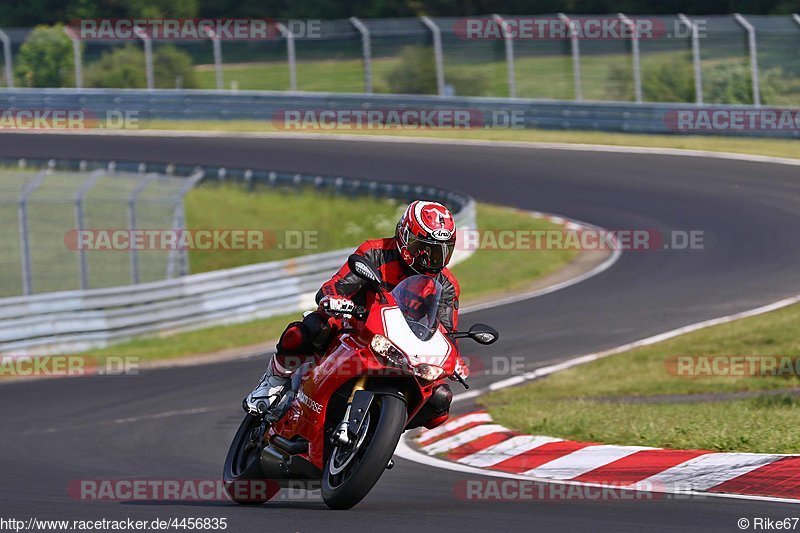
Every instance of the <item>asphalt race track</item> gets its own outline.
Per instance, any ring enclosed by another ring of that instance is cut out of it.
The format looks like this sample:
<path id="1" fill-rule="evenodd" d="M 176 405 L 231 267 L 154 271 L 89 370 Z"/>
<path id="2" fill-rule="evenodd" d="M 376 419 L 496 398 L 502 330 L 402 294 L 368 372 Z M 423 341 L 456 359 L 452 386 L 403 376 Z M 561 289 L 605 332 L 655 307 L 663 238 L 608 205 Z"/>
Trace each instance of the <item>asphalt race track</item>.
<path id="1" fill-rule="evenodd" d="M 800 293 L 800 167 L 709 158 L 501 147 L 289 139 L 177 138 L 8 134 L 0 134 L 0 156 L 124 159 L 282 169 L 434 184 L 467 192 L 479 200 L 557 213 L 613 229 L 703 230 L 707 239 L 705 250 L 628 252 L 610 269 L 586 281 L 541 297 L 464 316 L 461 323 L 486 322 L 501 330 L 502 340 L 490 348 L 475 349 L 475 355 L 524 356 L 529 370 L 555 360 L 608 348 L 698 321 L 748 309 Z M 142 372 L 139 376 L 67 379 L 0 385 L 3 419 L 0 434 L 0 507 L 5 517 L 61 519 L 227 517 L 230 531 L 460 531 L 486 530 L 551 531 L 737 531 L 737 518 L 799 516 L 797 505 L 723 498 L 643 501 L 467 502 L 453 496 L 454 484 L 471 476 L 400 460 L 360 505 L 348 512 L 328 511 L 319 498 L 281 498 L 262 507 L 241 507 L 225 502 L 81 502 L 65 495 L 68 481 L 83 479 L 214 479 L 220 476 L 225 453 L 241 417 L 240 400 L 262 372 L 263 360 L 253 359 L 228 363 Z M 475 376 L 475 386 L 506 377 Z"/>

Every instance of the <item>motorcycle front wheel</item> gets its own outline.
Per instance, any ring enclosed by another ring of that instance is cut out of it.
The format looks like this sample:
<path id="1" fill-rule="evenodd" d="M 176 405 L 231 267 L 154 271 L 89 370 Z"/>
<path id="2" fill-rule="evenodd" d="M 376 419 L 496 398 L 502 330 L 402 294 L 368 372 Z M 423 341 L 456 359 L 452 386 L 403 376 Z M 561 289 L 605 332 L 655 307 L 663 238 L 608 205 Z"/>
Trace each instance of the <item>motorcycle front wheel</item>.
<path id="1" fill-rule="evenodd" d="M 373 402 L 358 435 L 347 446 L 334 446 L 324 467 L 321 490 L 323 499 L 330 509 L 349 509 L 362 500 L 377 482 L 383 473 L 392 457 L 407 420 L 405 402 L 394 395 L 378 395 Z"/>
<path id="2" fill-rule="evenodd" d="M 224 464 L 223 479 L 225 488 L 229 496 L 234 502 L 244 505 L 258 505 L 270 500 L 280 489 L 279 485 L 273 480 L 264 479 L 260 463 L 260 453 L 264 444 L 263 438 L 266 427 L 260 419 L 248 414 L 241 424 L 232 442 Z"/>

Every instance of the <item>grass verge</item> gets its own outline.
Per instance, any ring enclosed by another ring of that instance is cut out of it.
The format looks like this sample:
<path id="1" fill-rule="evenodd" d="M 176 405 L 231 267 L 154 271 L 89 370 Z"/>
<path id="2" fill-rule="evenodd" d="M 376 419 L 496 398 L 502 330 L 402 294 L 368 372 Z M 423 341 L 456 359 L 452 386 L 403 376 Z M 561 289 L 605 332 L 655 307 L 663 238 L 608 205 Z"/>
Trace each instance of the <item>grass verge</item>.
<path id="1" fill-rule="evenodd" d="M 235 250 L 190 250 L 191 272 L 196 273 L 294 257 L 349 247 L 379 235 L 391 234 L 403 208 L 395 199 L 354 199 L 345 196 L 286 188 L 273 189 L 265 187 L 251 192 L 237 185 L 210 182 L 192 190 L 185 199 L 187 226 L 191 229 L 239 229 L 264 231 L 264 247 Z"/>
<path id="2" fill-rule="evenodd" d="M 161 337 L 147 337 L 118 344 L 110 348 L 93 350 L 84 354 L 99 357 L 110 354 L 119 357 L 137 357 L 141 360 L 157 360 L 191 355 L 256 344 L 277 337 L 289 321 L 297 319 L 299 312 L 238 324 L 208 328 Z M 524 287 L 537 278 L 553 272 L 570 262 L 577 254 L 572 250 L 540 250 L 533 253 L 525 250 L 479 250 L 453 269 L 462 289 L 462 303 L 497 292 L 505 292 Z M 524 229 L 536 231 L 559 228 L 550 222 L 530 217 L 527 213 L 509 208 L 479 204 L 477 223 L 481 229 Z M 272 227 L 273 217 L 278 217 L 277 224 L 287 216 L 282 209 L 255 214 L 249 207 L 227 212 L 225 227 L 254 227 L 246 225 L 260 220 L 259 227 Z M 205 221 L 204 213 L 211 213 L 211 217 L 218 217 L 219 208 L 209 211 L 205 192 L 201 192 L 187 203 L 189 226 Z M 391 235 L 395 218 L 392 218 L 392 230 L 375 233 L 376 224 L 343 237 L 328 249 L 336 249 L 345 246 L 357 246 L 366 236 Z M 378 207 L 355 207 L 356 202 L 344 201 L 351 209 L 346 219 L 337 219 L 340 225 L 364 210 L 372 213 L 376 220 L 385 215 Z M 211 258 L 199 260 L 192 255 L 193 268 L 199 263 L 199 268 L 227 264 L 228 259 Z M 234 191 L 231 198 L 220 199 L 216 204 L 225 205 L 240 196 L 240 191 Z M 255 194 L 253 202 L 271 205 L 259 194 Z M 296 220 L 298 212 L 306 215 L 310 211 L 291 211 Z M 249 261 L 255 256 L 245 255 L 239 259 Z M 291 198 L 286 196 L 283 201 L 290 202 Z M 492 276 L 485 275 L 491 268 Z M 224 197 L 231 191 L 226 188 Z M 320 225 L 325 221 L 317 220 Z"/>
<path id="3" fill-rule="evenodd" d="M 412 136 L 422 138 L 467 139 L 500 141 L 549 142 L 659 148 L 666 148 L 728 152 L 779 157 L 798 158 L 799 153 L 796 139 L 774 139 L 703 135 L 666 135 L 599 132 L 595 131 L 525 129 L 415 130 L 389 129 L 385 130 L 315 130 L 308 133 L 402 136 Z M 283 132 L 268 121 L 166 121 L 154 120 L 145 125 L 145 129 L 234 132 Z"/>
<path id="4" fill-rule="evenodd" d="M 800 396 L 778 391 L 800 386 L 796 370 L 777 377 L 764 367 L 766 375 L 740 376 L 677 376 L 670 358 L 676 356 L 747 355 L 796 357 L 800 350 L 800 340 L 795 333 L 800 316 L 800 304 L 766 314 L 704 329 L 650 346 L 636 349 L 564 371 L 524 386 L 490 393 L 481 400 L 499 423 L 529 433 L 612 444 L 767 453 L 796 453 L 800 447 Z M 747 398 L 732 399 L 721 395 L 749 391 Z M 665 399 L 662 395 L 681 395 Z"/>

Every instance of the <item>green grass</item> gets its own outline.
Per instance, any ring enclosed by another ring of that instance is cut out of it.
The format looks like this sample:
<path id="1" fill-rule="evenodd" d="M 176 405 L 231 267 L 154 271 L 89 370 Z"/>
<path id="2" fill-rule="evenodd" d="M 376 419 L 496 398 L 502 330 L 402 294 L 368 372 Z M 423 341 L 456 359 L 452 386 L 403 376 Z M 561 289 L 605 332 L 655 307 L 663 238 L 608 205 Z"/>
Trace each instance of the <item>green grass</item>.
<path id="1" fill-rule="evenodd" d="M 494 405 L 491 410 L 493 417 L 502 423 L 532 434 L 555 436 L 605 444 L 636 445 L 684 449 L 700 449 L 725 452 L 779 453 L 797 453 L 800 446 L 800 400 L 797 396 L 781 395 L 735 401 L 692 404 L 641 404 L 613 405 L 579 400 L 569 401 L 537 400 L 536 407 L 517 405 L 522 411 L 517 413 L 511 405 Z"/>
<path id="2" fill-rule="evenodd" d="M 208 209 L 206 190 L 199 189 L 187 206 L 191 227 L 211 227 L 221 212 L 226 214 L 225 227 L 247 227 L 254 220 L 260 221 L 261 228 L 284 224 L 287 217 L 309 217 L 303 224 L 332 224 L 327 216 L 342 215 L 336 219 L 339 228 L 365 212 L 372 212 L 375 220 L 387 213 L 393 213 L 395 206 L 384 202 L 353 202 L 344 199 L 341 205 L 335 202 L 328 206 L 321 202 L 316 210 L 322 213 L 312 213 L 309 204 L 306 210 L 297 211 L 286 205 L 273 209 L 275 199 L 270 196 L 278 193 L 248 193 L 226 185 L 221 191 L 208 191 L 216 200 L 216 206 L 241 205 L 239 209 Z M 287 323 L 298 318 L 300 312 L 234 325 L 213 327 L 166 336 L 143 338 L 88 352 L 92 356 L 112 355 L 122 357 L 137 357 L 141 360 L 154 360 L 185 356 L 250 345 L 277 338 Z M 575 255 L 576 251 L 512 251 L 480 250 L 453 268 L 462 288 L 462 303 L 495 292 L 503 292 L 524 286 L 541 276 L 554 271 L 568 263 Z M 487 229 L 519 229 L 542 230 L 558 228 L 554 224 L 530 217 L 527 213 L 513 209 L 480 204 L 478 208 L 478 225 Z M 330 248 L 355 247 L 366 237 L 373 238 L 383 235 L 391 235 L 396 218 L 392 218 L 392 229 L 379 231 L 380 223 L 360 227 L 359 231 L 344 235 Z M 216 264 L 226 268 L 237 254 L 228 259 L 205 258 L 200 260 L 192 255 L 193 267 L 206 268 Z M 314 197 L 309 194 L 309 198 L 295 195 L 281 196 L 276 199 L 287 204 L 294 202 L 310 202 Z M 239 255 L 237 260 L 244 262 L 260 258 L 247 254 Z M 208 252 L 208 254 L 228 255 L 232 252 Z M 349 211 L 338 213 L 340 207 L 350 207 Z M 490 268 L 493 276 L 485 275 Z"/>
<path id="3" fill-rule="evenodd" d="M 766 314 L 704 329 L 650 346 L 636 349 L 564 371 L 524 386 L 491 393 L 482 400 L 499 423 L 530 433 L 615 444 L 772 453 L 796 453 L 800 447 L 800 397 L 786 394 L 768 395 L 757 392 L 800 387 L 798 376 L 706 377 L 682 377 L 668 371 L 667 358 L 678 355 L 757 355 L 796 356 L 800 351 L 800 339 L 796 334 L 800 316 L 800 304 Z M 737 392 L 755 391 L 754 397 L 729 401 L 710 398 L 690 403 L 670 403 L 657 399 L 644 403 L 618 403 L 619 398 Z"/>
<path id="4" fill-rule="evenodd" d="M 459 282 L 465 302 L 495 293 L 515 291 L 526 287 L 534 280 L 551 273 L 574 259 L 577 254 L 575 250 L 486 250 L 478 251 L 466 260 L 454 266 L 453 271 Z M 481 204 L 478 209 L 477 218 L 478 227 L 482 230 L 525 230 L 542 231 L 554 228 L 553 224 L 541 219 L 533 219 L 527 214 L 503 207 Z"/>
<path id="5" fill-rule="evenodd" d="M 64 243 L 68 231 L 76 228 L 74 196 L 89 175 L 72 172 L 59 172 L 48 176 L 37 190 L 30 196 L 27 208 L 33 289 L 36 293 L 80 289 L 78 254 Z M 25 185 L 38 171 L 0 170 L 0 221 L 4 229 L 0 234 L 0 297 L 20 296 L 22 292 L 22 252 L 20 240 L 17 202 Z M 127 227 L 127 200 L 138 181 L 103 175 L 85 196 L 84 223 L 86 228 L 106 229 Z M 87 264 L 90 274 L 90 289 L 118 285 L 120 279 L 130 279 L 130 263 L 128 255 L 105 252 L 87 253 Z M 140 214 L 140 222 L 147 223 L 155 219 L 171 223 L 172 207 L 161 201 L 147 205 Z M 166 267 L 166 255 L 151 255 L 142 261 L 143 281 L 152 281 L 151 273 L 162 278 Z"/>
<path id="6" fill-rule="evenodd" d="M 560 99 L 573 97 L 571 58 L 565 55 L 518 57 L 514 64 L 517 70 L 517 95 L 521 97 Z M 299 61 L 297 67 L 297 86 L 299 90 L 319 92 L 360 92 L 364 90 L 363 63 L 361 59 Z M 231 82 L 236 81 L 240 90 L 287 90 L 289 86 L 289 71 L 285 62 L 257 62 L 222 65 L 226 89 L 231 88 Z M 462 78 L 479 77 L 486 80 L 486 87 L 482 95 L 503 97 L 508 96 L 507 73 L 504 61 L 479 61 L 471 62 L 462 57 L 446 63 L 445 76 L 455 74 Z M 603 83 L 612 67 L 620 64 L 621 55 L 616 54 L 592 56 L 584 62 L 582 74 L 584 78 L 584 97 L 588 99 L 608 99 Z M 373 91 L 380 93 L 390 92 L 386 79 L 389 73 L 400 64 L 398 57 L 373 58 Z M 200 89 L 216 89 L 215 73 L 211 65 L 200 65 L 195 68 L 196 78 Z"/>
<path id="7" fill-rule="evenodd" d="M 251 192 L 233 184 L 217 185 L 211 183 L 192 190 L 186 197 L 187 227 L 191 229 L 232 229 L 263 230 L 268 233 L 264 243 L 270 243 L 270 234 L 276 237 L 275 244 L 267 249 L 249 250 L 191 250 L 190 255 L 191 272 L 196 273 L 294 257 L 353 246 L 369 238 L 392 233 L 403 206 L 393 199 L 353 199 L 342 196 L 290 189 L 273 190 L 264 188 Z M 295 235 L 309 235 L 300 249 L 294 246 L 294 239 L 284 244 L 284 236 L 287 231 Z"/>
<path id="8" fill-rule="evenodd" d="M 528 43 L 518 40 L 515 51 L 516 95 L 523 98 L 571 99 L 575 97 L 571 57 L 565 47 L 562 54 L 545 43 Z M 612 100 L 633 100 L 632 65 L 626 42 L 595 43 L 595 50 L 584 50 L 581 63 L 582 90 L 585 100 L 607 101 Z M 509 95 L 505 60 L 501 48 L 489 49 L 462 43 L 460 47 L 447 45 L 444 50 L 445 80 L 475 80 L 465 91 L 482 96 L 505 97 Z M 364 88 L 364 67 L 360 57 L 331 59 L 300 59 L 297 64 L 297 86 L 299 90 L 321 92 L 362 92 Z M 223 65 L 225 88 L 229 89 L 234 79 L 240 89 L 284 91 L 290 88 L 288 64 L 282 58 L 278 61 L 248 62 Z M 763 65 L 783 66 L 785 81 L 770 88 L 765 78 L 765 98 L 769 97 L 771 105 L 796 106 L 800 100 L 796 73 L 800 67 L 794 58 L 785 54 L 776 55 L 768 50 L 761 51 Z M 686 47 L 676 43 L 664 49 L 644 49 L 642 59 L 645 93 L 656 82 L 646 76 L 657 76 L 661 67 L 673 68 L 678 65 L 690 69 L 691 59 L 687 40 Z M 402 63 L 397 55 L 372 58 L 373 91 L 379 93 L 391 92 L 388 82 L 389 74 Z M 736 65 L 747 66 L 747 59 L 744 50 L 738 55 L 703 59 L 702 66 L 705 77 L 712 76 L 715 68 Z M 195 74 L 200 89 L 216 89 L 214 65 L 196 65 Z M 694 94 L 689 90 L 687 97 L 692 100 Z M 763 76 L 769 76 L 765 66 Z"/>
<path id="9" fill-rule="evenodd" d="M 108 348 L 98 348 L 81 354 L 101 359 L 106 356 L 138 358 L 139 361 L 154 361 L 214 352 L 221 350 L 259 344 L 278 337 L 288 323 L 298 318 L 299 313 L 290 313 L 238 324 L 211 327 L 169 335 L 144 337 L 120 343 Z"/>

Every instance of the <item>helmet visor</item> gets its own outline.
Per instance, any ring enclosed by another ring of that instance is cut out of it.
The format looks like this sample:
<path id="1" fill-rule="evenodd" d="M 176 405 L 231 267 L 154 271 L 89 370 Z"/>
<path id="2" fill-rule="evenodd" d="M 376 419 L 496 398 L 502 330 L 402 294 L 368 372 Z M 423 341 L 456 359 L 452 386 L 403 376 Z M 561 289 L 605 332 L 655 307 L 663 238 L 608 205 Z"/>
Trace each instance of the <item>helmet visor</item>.
<path id="1" fill-rule="evenodd" d="M 449 262 L 455 247 L 455 240 L 443 242 L 423 239 L 410 235 L 406 246 L 407 250 L 413 259 L 413 266 L 429 272 L 440 272 Z"/>

